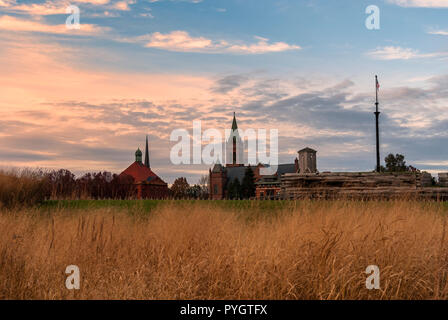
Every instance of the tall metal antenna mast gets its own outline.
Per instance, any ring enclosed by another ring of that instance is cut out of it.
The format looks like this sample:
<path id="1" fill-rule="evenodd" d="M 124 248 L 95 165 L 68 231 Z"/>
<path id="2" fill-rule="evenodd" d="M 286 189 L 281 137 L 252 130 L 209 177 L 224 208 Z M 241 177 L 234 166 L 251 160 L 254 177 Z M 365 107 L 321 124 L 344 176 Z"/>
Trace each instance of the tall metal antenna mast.
<path id="1" fill-rule="evenodd" d="M 376 101 L 375 103 L 376 107 L 376 111 L 374 112 L 376 120 L 376 171 L 379 172 L 381 171 L 380 162 L 380 151 L 379 132 L 379 116 L 380 114 L 378 106 L 379 106 L 378 98 L 379 84 L 377 75 L 375 76 L 376 96 Z"/>

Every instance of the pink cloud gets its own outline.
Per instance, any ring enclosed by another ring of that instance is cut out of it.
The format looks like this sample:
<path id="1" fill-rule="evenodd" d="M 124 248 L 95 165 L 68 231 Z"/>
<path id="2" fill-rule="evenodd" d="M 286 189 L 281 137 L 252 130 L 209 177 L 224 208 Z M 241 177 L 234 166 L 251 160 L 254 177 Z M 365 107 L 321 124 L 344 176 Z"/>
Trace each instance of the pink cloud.
<path id="1" fill-rule="evenodd" d="M 187 52 L 216 53 L 252 54 L 259 54 L 292 50 L 299 50 L 302 48 L 297 45 L 291 45 L 284 42 L 269 42 L 269 39 L 258 37 L 254 38 L 258 41 L 254 43 L 232 42 L 224 40 L 214 40 L 203 37 L 197 37 L 191 36 L 188 32 L 179 30 L 164 34 L 157 32 L 128 40 L 128 41 L 143 42 L 145 43 L 145 47 L 152 48 L 156 48 L 170 51 Z"/>
<path id="2" fill-rule="evenodd" d="M 448 1 L 444 0 L 388 0 L 389 3 L 391 3 L 404 7 L 418 7 L 437 8 L 447 8 L 448 6 Z"/>
<path id="3" fill-rule="evenodd" d="M 386 47 L 379 47 L 374 50 L 368 52 L 367 55 L 374 59 L 379 60 L 407 60 L 414 59 L 435 58 L 440 58 L 448 56 L 448 52 L 442 52 L 422 53 L 417 50 L 409 48 L 396 47 L 392 46 Z"/>
<path id="4" fill-rule="evenodd" d="M 11 16 L 4 15 L 0 17 L 0 30 L 14 31 L 21 32 L 35 32 L 57 34 L 77 34 L 86 35 L 97 34 L 103 32 L 107 30 L 106 28 L 95 25 L 89 24 L 81 24 L 79 29 L 68 29 L 65 24 L 57 25 L 49 25 L 41 22 L 28 19 L 22 19 Z"/>

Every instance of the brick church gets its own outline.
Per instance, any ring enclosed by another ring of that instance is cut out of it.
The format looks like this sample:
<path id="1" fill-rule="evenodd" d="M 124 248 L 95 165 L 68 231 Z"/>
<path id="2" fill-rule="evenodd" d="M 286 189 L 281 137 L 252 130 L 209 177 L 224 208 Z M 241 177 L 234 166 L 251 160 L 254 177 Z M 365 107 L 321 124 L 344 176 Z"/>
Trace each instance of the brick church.
<path id="1" fill-rule="evenodd" d="M 150 166 L 148 144 L 148 137 L 146 137 L 146 146 L 144 164 L 142 161 L 142 151 L 138 148 L 135 154 L 135 161 L 126 169 L 120 174 L 120 177 L 132 177 L 135 188 L 135 196 L 139 199 L 161 199 L 169 197 L 169 189 L 167 183 L 165 182 L 153 172 Z"/>
<path id="2" fill-rule="evenodd" d="M 260 169 L 266 166 L 261 164 L 251 166 L 243 163 L 244 146 L 238 134 L 238 128 L 235 113 L 234 114 L 230 136 L 226 146 L 227 159 L 231 158 L 231 162 L 224 165 L 217 163 L 209 170 L 209 198 L 216 200 L 227 198 L 228 194 L 227 190 L 229 186 L 235 179 L 239 180 L 241 185 L 247 168 L 252 169 L 256 186 L 256 198 L 262 199 L 268 197 L 277 196 L 280 192 L 280 179 L 282 174 L 289 173 L 295 173 L 301 171 L 305 171 L 309 172 L 316 171 L 315 164 L 315 159 L 316 151 L 310 148 L 306 148 L 299 151 L 299 159 L 295 159 L 294 163 L 286 164 L 279 164 L 276 174 L 272 175 L 260 175 Z M 305 168 L 302 170 L 299 168 Z"/>

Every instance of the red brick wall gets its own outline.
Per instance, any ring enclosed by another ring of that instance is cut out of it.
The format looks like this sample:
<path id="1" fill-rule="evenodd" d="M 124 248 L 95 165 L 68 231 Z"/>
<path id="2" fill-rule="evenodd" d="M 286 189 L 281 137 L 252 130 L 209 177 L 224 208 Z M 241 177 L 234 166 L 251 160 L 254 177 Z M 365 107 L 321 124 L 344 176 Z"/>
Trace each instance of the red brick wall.
<path id="1" fill-rule="evenodd" d="M 272 186 L 270 187 L 261 187 L 257 186 L 256 191 L 256 198 L 258 199 L 262 199 L 269 195 L 267 194 L 274 195 L 279 195 L 281 191 L 281 188 Z"/>
<path id="2" fill-rule="evenodd" d="M 168 185 L 142 185 L 142 188 L 141 197 L 145 199 L 164 199 L 169 197 L 169 190 L 167 186 Z"/>
<path id="3" fill-rule="evenodd" d="M 225 193 L 224 189 L 226 182 L 226 178 L 223 173 L 216 173 L 210 172 L 210 178 L 209 189 L 210 199 L 215 200 L 225 199 Z"/>

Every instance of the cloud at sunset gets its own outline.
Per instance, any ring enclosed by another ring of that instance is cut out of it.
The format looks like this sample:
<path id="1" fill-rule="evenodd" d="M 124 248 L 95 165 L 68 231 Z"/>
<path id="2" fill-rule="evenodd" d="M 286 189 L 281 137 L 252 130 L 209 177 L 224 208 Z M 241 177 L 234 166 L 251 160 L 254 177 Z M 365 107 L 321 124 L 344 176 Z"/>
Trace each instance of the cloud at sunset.
<path id="1" fill-rule="evenodd" d="M 108 170 L 119 173 L 132 159 L 135 148 L 142 147 L 145 134 L 150 134 L 151 162 L 170 183 L 181 170 L 194 182 L 207 167 L 203 165 L 175 168 L 167 161 L 172 143 L 167 143 L 171 131 L 178 128 L 191 129 L 193 119 L 201 119 L 205 128 L 226 129 L 230 124 L 233 111 L 237 111 L 240 128 L 278 128 L 281 123 L 281 161 L 288 162 L 295 156 L 296 149 L 304 145 L 318 146 L 322 163 L 346 169 L 331 162 L 341 156 L 331 147 L 336 143 L 353 156 L 353 166 L 360 154 L 371 152 L 369 145 L 372 135 L 364 129 L 371 124 L 370 97 L 368 93 L 353 91 L 355 83 L 347 80 L 334 83 L 320 82 L 311 78 L 301 85 L 308 88 L 291 90 L 294 79 L 271 79 L 262 73 L 232 74 L 213 79 L 209 77 L 196 78 L 173 74 L 169 75 L 104 72 L 76 67 L 75 58 L 78 53 L 54 45 L 32 44 L 28 40 L 26 45 L 17 45 L 7 50 L 1 64 L 10 63 L 6 75 L 0 76 L 0 85 L 7 93 L 1 105 L 1 141 L 2 165 L 15 164 L 43 167 L 64 167 L 79 173 L 89 170 Z M 448 95 L 443 87 L 446 77 L 427 79 L 431 89 L 424 90 L 408 87 L 386 89 L 382 94 L 389 111 L 383 123 L 386 131 L 395 132 L 387 139 L 394 144 L 410 143 L 409 137 L 427 147 L 431 136 L 447 119 L 434 120 L 422 125 L 422 120 L 442 106 Z M 403 113 L 401 105 L 408 104 L 411 97 L 419 98 Z M 21 69 L 33 70 L 24 79 Z"/>
<path id="2" fill-rule="evenodd" d="M 405 7 L 411 7 L 430 8 L 448 8 L 448 2 L 444 0 L 386 0 L 390 3 Z"/>
<path id="3" fill-rule="evenodd" d="M 185 31 L 173 31 L 167 34 L 163 34 L 159 32 L 138 37 L 134 40 L 145 42 L 145 47 L 151 48 L 155 48 L 172 51 L 187 52 L 218 53 L 252 54 L 259 54 L 292 50 L 301 50 L 300 46 L 296 45 L 292 45 L 282 42 L 269 43 L 269 39 L 258 37 L 254 37 L 257 41 L 253 43 L 246 43 L 230 42 L 223 40 L 213 40 L 203 37 L 194 37 Z"/>
<path id="4" fill-rule="evenodd" d="M 69 33 L 84 35 L 88 35 L 97 34 L 103 32 L 107 30 L 107 28 L 101 27 L 95 25 L 89 24 L 82 24 L 80 30 L 73 30 L 67 29 L 66 24 L 56 25 L 51 25 L 28 19 L 20 19 L 15 17 L 4 15 L 6 16 L 0 16 L 0 30 L 10 31 L 27 32 L 37 32 L 55 34 L 71 34 Z"/>
<path id="5" fill-rule="evenodd" d="M 160 176 L 170 182 L 183 174 L 192 182 L 208 170 L 208 165 L 174 166 L 169 161 L 171 130 L 182 128 L 191 131 L 192 120 L 202 120 L 203 128 L 229 129 L 234 111 L 241 129 L 253 128 L 280 129 L 280 162 L 291 162 L 300 148 L 308 146 L 318 149 L 320 169 L 325 170 L 369 170 L 373 169 L 374 137 L 373 106 L 374 100 L 374 75 L 378 74 L 381 82 L 380 97 L 383 152 L 403 152 L 410 164 L 419 163 L 426 171 L 448 170 L 446 150 L 448 117 L 446 113 L 448 76 L 444 73 L 448 49 L 442 42 L 447 24 L 432 15 L 410 25 L 402 17 L 407 10 L 439 11 L 389 5 L 400 13 L 394 29 L 399 37 L 382 30 L 373 36 L 359 22 L 366 17 L 363 9 L 357 19 L 347 19 L 347 26 L 339 27 L 329 24 L 325 15 L 315 17 L 313 21 L 304 20 L 301 14 L 310 9 L 297 1 L 284 10 L 273 4 L 270 10 L 252 11 L 239 2 L 225 1 L 219 3 L 183 1 L 154 1 L 150 2 L 101 0 L 77 1 L 81 9 L 81 30 L 65 29 L 65 1 L 30 2 L 0 0 L 0 166 L 20 166 L 66 168 L 78 173 L 105 170 L 120 172 L 132 162 L 136 147 L 143 148 L 145 135 L 149 134 L 151 161 Z M 230 18 L 233 14 L 244 15 L 248 21 L 238 23 Z M 338 4 L 333 3 L 331 13 L 345 14 Z M 348 12 L 349 17 L 356 16 L 357 12 Z M 226 8 L 224 15 L 218 8 Z M 408 28 L 415 28 L 409 36 Z"/>
<path id="6" fill-rule="evenodd" d="M 48 0 L 43 2 L 33 3 L 19 3 L 14 0 L 0 0 L 0 8 L 9 13 L 23 14 L 37 16 L 62 15 L 66 14 L 66 8 L 71 5 L 81 6 L 83 13 L 93 8 L 98 9 L 124 11 L 129 11 L 130 9 L 129 5 L 137 2 L 133 0 L 116 1 L 106 0 Z"/>
<path id="7" fill-rule="evenodd" d="M 446 52 L 421 53 L 418 50 L 407 48 L 388 46 L 390 47 L 381 47 L 374 50 L 368 52 L 367 55 L 375 59 L 382 60 L 401 60 L 418 59 L 433 58 L 448 57 L 448 51 Z"/>

